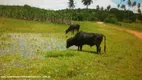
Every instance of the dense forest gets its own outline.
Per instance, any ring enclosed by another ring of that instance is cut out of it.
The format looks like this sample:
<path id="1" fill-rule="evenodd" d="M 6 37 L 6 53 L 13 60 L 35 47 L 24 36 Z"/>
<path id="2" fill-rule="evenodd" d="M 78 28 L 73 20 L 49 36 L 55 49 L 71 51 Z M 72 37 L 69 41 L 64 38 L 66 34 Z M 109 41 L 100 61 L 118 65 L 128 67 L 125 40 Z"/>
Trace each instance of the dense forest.
<path id="1" fill-rule="evenodd" d="M 138 14 L 131 12 L 133 11 L 127 10 L 122 10 L 115 8 L 111 8 L 111 6 L 108 6 L 107 9 L 101 8 L 99 8 L 99 6 L 95 9 L 87 9 L 89 8 L 83 9 L 70 9 L 56 10 L 47 10 L 34 7 L 28 6 L 30 5 L 18 6 L 1 5 L 0 6 L 0 17 L 6 17 L 20 19 L 29 20 L 40 21 L 56 23 L 63 24 L 70 24 L 72 20 L 75 21 L 105 21 L 103 22 L 118 24 L 118 22 L 129 22 L 129 23 L 138 21 L 142 21 L 142 14 L 140 13 L 136 13 Z"/>

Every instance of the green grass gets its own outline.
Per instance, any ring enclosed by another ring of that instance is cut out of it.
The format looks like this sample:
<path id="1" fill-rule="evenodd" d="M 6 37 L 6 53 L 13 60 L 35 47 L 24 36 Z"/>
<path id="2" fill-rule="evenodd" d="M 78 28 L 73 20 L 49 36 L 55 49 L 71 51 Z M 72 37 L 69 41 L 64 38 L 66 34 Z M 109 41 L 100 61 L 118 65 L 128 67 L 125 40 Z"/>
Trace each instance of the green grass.
<path id="1" fill-rule="evenodd" d="M 129 23 L 131 24 L 127 23 L 121 22 L 122 26 L 120 27 L 125 28 L 138 31 L 141 32 L 142 32 L 142 23 Z"/>
<path id="2" fill-rule="evenodd" d="M 50 43 L 50 38 L 57 39 L 56 45 L 65 44 L 63 45 L 66 46 L 65 43 L 66 39 L 65 31 L 68 27 L 68 25 L 56 24 L 42 22 L 28 21 L 20 20 L 5 18 L 0 18 L 0 29 L 1 33 L 0 44 L 8 44 L 8 41 L 11 46 L 13 40 L 19 39 L 14 37 L 4 36 L 4 41 L 3 39 L 3 35 L 8 34 L 14 33 L 23 35 L 24 34 L 28 36 L 31 35 L 31 37 L 34 36 L 32 39 L 30 39 L 27 37 L 23 38 L 26 40 L 26 39 L 32 40 L 29 42 L 34 43 L 39 43 L 33 46 L 38 46 L 41 42 L 41 48 L 34 47 L 38 49 L 34 54 L 33 56 L 26 56 L 20 52 L 5 53 L 1 53 L 0 56 L 0 77 L 1 75 L 14 76 L 50 76 L 50 80 L 141 80 L 142 78 L 142 46 L 142 42 L 140 39 L 133 35 L 124 31 L 119 30 L 113 27 L 117 27 L 121 28 L 121 26 L 117 26 L 108 24 L 98 24 L 94 22 L 76 22 L 74 23 L 79 23 L 81 26 L 81 30 L 83 31 L 90 32 L 94 32 L 101 33 L 105 35 L 107 39 L 107 53 L 101 55 L 96 53 L 96 47 L 91 47 L 87 46 L 87 45 L 83 47 L 83 51 L 77 51 L 77 47 L 73 47 L 69 49 L 65 49 L 59 46 L 54 48 L 54 47 L 55 45 L 51 45 L 53 48 L 51 51 L 46 51 L 42 50 L 44 43 L 42 45 L 42 40 L 44 40 Z M 8 47 L 7 45 L 1 45 L 0 49 Z M 101 45 L 102 49 L 102 54 L 103 52 L 103 42 Z M 71 37 L 70 33 L 66 36 Z M 7 43 L 3 42 L 7 40 Z M 38 38 L 33 38 L 36 36 Z M 47 38 L 49 38 L 49 42 L 48 40 Z M 52 35 L 52 37 L 49 36 Z M 15 46 L 18 47 L 20 46 Z"/>

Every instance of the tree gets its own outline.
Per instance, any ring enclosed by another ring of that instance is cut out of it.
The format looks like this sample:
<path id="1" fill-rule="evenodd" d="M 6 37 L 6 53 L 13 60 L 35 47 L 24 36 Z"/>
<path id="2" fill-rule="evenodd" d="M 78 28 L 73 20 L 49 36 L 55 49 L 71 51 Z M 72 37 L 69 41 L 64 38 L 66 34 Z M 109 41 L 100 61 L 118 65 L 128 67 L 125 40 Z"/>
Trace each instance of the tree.
<path id="1" fill-rule="evenodd" d="M 141 10 L 139 9 L 138 8 L 138 13 L 141 14 Z"/>
<path id="2" fill-rule="evenodd" d="M 138 3 L 138 13 L 141 14 L 141 10 L 140 9 L 141 5 L 142 4 Z"/>
<path id="3" fill-rule="evenodd" d="M 136 1 L 132 2 L 130 1 L 132 0 L 128 0 L 128 5 L 129 9 L 132 7 L 136 6 Z"/>
<path id="4" fill-rule="evenodd" d="M 127 3 L 129 7 L 129 9 L 130 11 L 131 5 L 131 0 L 128 0 L 128 3 Z M 128 21 L 129 19 L 129 11 L 128 12 Z"/>
<path id="5" fill-rule="evenodd" d="M 100 6 L 98 4 L 96 7 L 96 10 L 99 10 L 100 8 Z"/>
<path id="6" fill-rule="evenodd" d="M 140 8 L 141 4 L 139 2 L 138 4 L 138 8 Z"/>
<path id="7" fill-rule="evenodd" d="M 136 2 L 135 0 L 132 4 L 132 7 L 136 6 Z"/>
<path id="8" fill-rule="evenodd" d="M 126 0 L 120 0 L 120 4 L 119 4 L 116 6 L 119 8 L 122 6 L 121 3 L 125 1 Z"/>
<path id="9" fill-rule="evenodd" d="M 138 8 L 138 13 L 141 14 L 141 9 L 140 11 L 141 4 L 139 2 L 137 6 Z"/>
<path id="10" fill-rule="evenodd" d="M 69 2 L 69 8 L 72 9 L 75 7 L 74 2 L 74 0 L 69 0 L 68 4 Z M 69 16 L 71 16 L 71 20 L 72 20 L 72 15 Z M 71 24 L 73 22 L 69 23 Z"/>
<path id="11" fill-rule="evenodd" d="M 88 6 L 92 3 L 93 3 L 93 0 L 82 0 L 82 2 L 86 7 L 88 10 Z"/>
<path id="12" fill-rule="evenodd" d="M 128 5 L 130 9 L 131 6 L 131 0 L 128 0 Z"/>
<path id="13" fill-rule="evenodd" d="M 126 10 L 126 9 L 125 5 L 121 5 L 121 7 L 122 9 Z"/>
<path id="14" fill-rule="evenodd" d="M 74 0 L 69 0 L 68 4 L 69 8 L 73 9 L 75 7 L 74 2 Z"/>
<path id="15" fill-rule="evenodd" d="M 130 13 L 130 8 L 134 7 L 136 5 L 136 1 L 132 2 L 130 1 L 132 0 L 128 0 L 128 4 L 127 2 L 129 8 L 128 15 L 128 19 L 130 22 L 130 14 L 129 11 Z"/>
<path id="16" fill-rule="evenodd" d="M 110 10 L 111 6 L 112 5 L 108 5 L 107 8 L 108 12 Z"/>
<path id="17" fill-rule="evenodd" d="M 142 15 L 141 8 L 140 10 L 141 4 L 139 2 L 137 6 L 138 8 L 138 14 L 139 12 L 138 17 L 138 21 L 139 19 L 142 23 Z"/>
<path id="18" fill-rule="evenodd" d="M 117 5 L 117 6 L 119 10 L 120 4 Z"/>
<path id="19" fill-rule="evenodd" d="M 103 12 L 104 9 L 102 5 L 101 9 Z"/>

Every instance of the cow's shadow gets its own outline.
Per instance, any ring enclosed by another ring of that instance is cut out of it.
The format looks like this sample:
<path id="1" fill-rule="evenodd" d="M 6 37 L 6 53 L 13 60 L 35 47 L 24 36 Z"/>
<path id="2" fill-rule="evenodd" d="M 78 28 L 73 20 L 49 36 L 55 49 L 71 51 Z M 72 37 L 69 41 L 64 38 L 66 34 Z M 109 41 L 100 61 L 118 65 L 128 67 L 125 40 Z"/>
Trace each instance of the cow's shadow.
<path id="1" fill-rule="evenodd" d="M 83 50 L 81 51 L 70 49 L 72 51 L 84 52 L 95 54 L 99 54 L 95 51 Z"/>
<path id="2" fill-rule="evenodd" d="M 83 50 L 80 52 L 86 52 L 88 53 L 99 54 L 95 51 L 93 51 Z"/>

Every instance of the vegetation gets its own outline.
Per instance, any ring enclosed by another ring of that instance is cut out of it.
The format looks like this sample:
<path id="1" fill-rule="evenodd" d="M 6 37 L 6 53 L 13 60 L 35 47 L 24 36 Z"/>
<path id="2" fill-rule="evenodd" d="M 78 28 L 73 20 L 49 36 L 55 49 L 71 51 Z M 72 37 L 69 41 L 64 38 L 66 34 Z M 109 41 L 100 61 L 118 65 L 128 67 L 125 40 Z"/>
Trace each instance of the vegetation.
<path id="1" fill-rule="evenodd" d="M 56 23 L 60 23 L 69 24 L 70 22 L 70 17 L 69 13 L 63 14 L 63 12 L 59 11 L 47 10 L 38 8 L 32 7 L 28 5 L 20 6 L 8 6 L 0 5 L 0 16 L 3 17 L 7 17 L 19 19 L 29 20 L 40 21 L 49 22 Z"/>
<path id="2" fill-rule="evenodd" d="M 68 25 L 60 24 L 56 24 L 43 22 L 31 21 L 21 20 L 6 18 L 0 18 L 0 53 L 0 76 L 6 75 L 7 76 L 48 76 L 49 80 L 65 80 L 63 79 L 72 80 L 113 80 L 117 79 L 128 80 L 138 80 L 142 79 L 141 73 L 142 74 L 141 68 L 142 66 L 142 44 L 141 40 L 133 35 L 126 32 L 122 30 L 125 30 L 122 27 L 110 24 L 98 24 L 94 22 L 84 21 L 81 22 L 79 21 L 73 23 L 79 23 L 81 26 L 81 30 L 83 31 L 90 32 L 94 32 L 101 33 L 105 35 L 107 39 L 107 53 L 105 54 L 100 55 L 96 53 L 96 47 L 85 46 L 83 47 L 83 51 L 77 51 L 77 47 L 73 47 L 67 50 L 65 47 L 66 42 L 65 31 L 68 27 Z M 67 34 L 68 38 L 70 37 L 70 34 Z M 137 25 L 141 27 L 141 24 Z M 52 48 L 48 48 L 49 45 Z M 120 28 L 121 30 L 120 30 L 116 28 Z M 103 43 L 100 45 L 103 46 Z M 18 42 L 22 42 L 21 44 Z M 136 26 L 135 24 L 132 25 Z"/>
<path id="3" fill-rule="evenodd" d="M 92 3 L 94 2 L 91 0 L 82 0 L 82 2 L 86 7 L 88 10 L 88 6 Z"/>
<path id="4" fill-rule="evenodd" d="M 0 5 L 0 16 L 2 17 L 6 17 L 20 19 L 28 20 L 41 21 L 54 23 L 65 24 L 71 24 L 71 20 L 78 21 L 104 21 L 109 19 L 111 19 L 107 17 L 113 16 L 113 19 L 114 17 L 116 21 L 123 22 L 130 22 L 128 23 L 136 22 L 136 20 L 140 20 L 140 22 L 142 18 L 141 17 L 142 15 L 139 10 L 139 13 L 141 14 L 135 14 L 131 11 L 127 10 L 120 10 L 115 8 L 111 8 L 110 4 L 107 8 L 108 9 L 99 8 L 101 7 L 97 6 L 97 9 L 73 9 L 75 5 L 74 6 L 74 2 L 70 1 L 69 4 L 70 9 L 59 10 L 55 11 L 53 10 L 49 10 L 41 9 L 29 6 L 30 5 L 18 6 L 8 6 Z M 129 16 L 128 14 L 129 12 Z"/>
<path id="5" fill-rule="evenodd" d="M 131 8 L 135 7 L 136 5 L 138 8 L 137 20 L 138 20 L 142 21 L 142 17 L 141 10 L 140 11 L 141 4 L 136 1 L 128 0 L 121 0 L 120 4 L 118 4 L 118 8 L 121 6 L 122 9 L 126 10 L 126 6 L 128 5 L 128 10 L 129 10 L 127 14 L 128 16 L 128 20 L 132 19 L 130 18 L 129 17 L 131 16 L 129 12 Z M 127 1 L 127 4 L 125 5 L 121 3 L 125 1 Z"/>
<path id="6" fill-rule="evenodd" d="M 69 0 L 68 5 L 69 3 L 69 8 L 73 8 L 72 9 L 75 7 L 74 2 L 74 0 Z"/>

